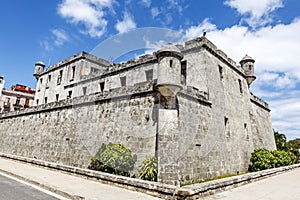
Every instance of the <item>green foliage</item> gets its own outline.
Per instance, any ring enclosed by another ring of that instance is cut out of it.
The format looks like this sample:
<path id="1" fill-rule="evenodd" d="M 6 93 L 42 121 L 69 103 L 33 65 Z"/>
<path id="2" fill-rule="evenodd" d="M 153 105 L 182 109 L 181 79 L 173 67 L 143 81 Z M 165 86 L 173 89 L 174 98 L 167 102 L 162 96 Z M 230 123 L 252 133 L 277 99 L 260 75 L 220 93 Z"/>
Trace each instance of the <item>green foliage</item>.
<path id="1" fill-rule="evenodd" d="M 157 181 L 157 175 L 158 171 L 157 166 L 158 168 L 158 163 L 157 158 L 153 157 L 151 157 L 146 159 L 145 159 L 142 164 L 141 164 L 139 168 L 140 168 L 141 173 L 140 174 L 140 178 L 145 180 L 152 181 Z"/>
<path id="2" fill-rule="evenodd" d="M 276 167 L 280 167 L 290 165 L 297 163 L 297 158 L 292 152 L 288 152 L 279 150 L 270 151 L 264 148 L 260 148 L 262 149 L 255 149 L 253 153 L 251 154 L 251 158 L 250 160 L 252 164 L 249 170 L 252 171 L 258 171 L 272 168 Z"/>
<path id="3" fill-rule="evenodd" d="M 294 153 L 290 152 L 288 152 L 289 155 L 291 159 L 292 164 L 294 164 L 298 163 L 298 159 L 296 155 Z"/>
<path id="4" fill-rule="evenodd" d="M 300 146 L 300 139 L 298 139 L 291 141 L 287 142 L 286 140 L 286 136 L 283 134 L 276 131 L 274 131 L 274 136 L 277 149 L 278 150 L 280 150 L 288 152 L 292 152 L 296 157 L 300 156 L 299 148 L 298 143 Z"/>
<path id="5" fill-rule="evenodd" d="M 124 145 L 120 144 L 114 144 L 111 143 L 107 144 L 102 144 L 102 145 L 97 152 L 95 156 L 91 158 L 91 162 L 89 168 L 90 169 L 106 172 L 113 174 L 121 175 L 126 176 L 130 176 L 130 171 L 133 170 L 136 159 L 137 161 L 136 155 L 132 156 L 131 154 L 131 150 L 125 147 Z"/>
<path id="6" fill-rule="evenodd" d="M 290 140 L 289 142 L 293 148 L 298 149 L 300 149 L 300 138 L 296 138 L 298 139 Z"/>
<path id="7" fill-rule="evenodd" d="M 252 164 L 250 168 L 250 171 L 258 171 L 273 168 L 277 161 L 274 155 L 268 150 L 264 148 L 260 148 L 262 149 L 255 149 L 254 152 L 251 153 L 251 157 L 250 160 Z"/>
<path id="8" fill-rule="evenodd" d="M 271 152 L 276 159 L 275 163 L 274 163 L 276 168 L 277 167 L 285 166 L 293 164 L 290 155 L 289 157 L 289 153 L 285 151 L 275 150 Z"/>
<path id="9" fill-rule="evenodd" d="M 292 140 L 288 141 L 288 143 L 291 147 L 291 150 L 290 151 L 297 157 L 299 157 L 300 155 L 300 138 L 299 138 Z"/>
<path id="10" fill-rule="evenodd" d="M 276 131 L 274 131 L 274 136 L 277 150 L 286 150 L 288 149 L 286 140 L 286 136 L 283 134 Z"/>

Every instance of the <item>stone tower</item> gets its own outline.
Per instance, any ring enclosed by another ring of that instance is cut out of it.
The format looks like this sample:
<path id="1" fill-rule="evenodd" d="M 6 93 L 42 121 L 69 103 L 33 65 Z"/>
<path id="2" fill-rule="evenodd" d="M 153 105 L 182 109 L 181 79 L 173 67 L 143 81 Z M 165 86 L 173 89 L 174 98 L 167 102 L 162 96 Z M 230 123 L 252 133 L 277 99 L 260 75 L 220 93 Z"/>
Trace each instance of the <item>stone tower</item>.
<path id="1" fill-rule="evenodd" d="M 179 185 L 179 169 L 178 162 L 174 156 L 178 154 L 178 140 L 175 138 L 178 137 L 178 101 L 176 95 L 182 88 L 181 81 L 181 60 L 183 57 L 183 55 L 179 49 L 175 45 L 169 44 L 163 48 L 156 53 L 156 57 L 158 61 L 158 67 L 157 82 L 155 87 L 158 93 L 159 106 L 158 111 L 157 145 L 156 154 L 158 161 L 158 181 L 175 185 Z M 175 140 L 170 141 L 170 138 L 174 138 Z"/>
<path id="2" fill-rule="evenodd" d="M 36 77 L 37 80 L 39 77 L 41 72 L 42 73 L 43 72 L 45 68 L 45 64 L 41 61 L 37 62 L 35 65 L 35 70 L 33 75 Z"/>
<path id="3" fill-rule="evenodd" d="M 181 60 L 183 57 L 183 55 L 178 48 L 174 45 L 170 43 L 164 47 L 160 50 L 156 52 L 156 56 L 158 61 L 158 68 L 157 81 L 156 88 L 159 93 L 167 100 L 171 100 L 171 99 L 175 98 L 176 94 L 182 89 L 181 82 Z M 171 106 L 172 108 L 172 105 L 167 104 L 166 107 Z"/>
<path id="4" fill-rule="evenodd" d="M 255 60 L 246 54 L 242 59 L 240 62 L 242 69 L 243 69 L 246 76 L 246 80 L 249 88 L 251 84 L 256 78 L 254 75 L 254 64 Z"/>

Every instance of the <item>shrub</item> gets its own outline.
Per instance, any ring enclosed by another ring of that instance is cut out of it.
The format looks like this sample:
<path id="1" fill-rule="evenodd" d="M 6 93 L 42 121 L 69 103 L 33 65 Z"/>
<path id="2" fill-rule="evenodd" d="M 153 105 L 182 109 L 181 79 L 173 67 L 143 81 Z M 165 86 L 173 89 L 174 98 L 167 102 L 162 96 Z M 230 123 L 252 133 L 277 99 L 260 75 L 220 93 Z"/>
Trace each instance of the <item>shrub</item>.
<path id="1" fill-rule="evenodd" d="M 275 150 L 271 152 L 274 157 L 276 158 L 275 167 L 278 167 L 285 166 L 293 164 L 292 161 L 292 160 L 288 152 L 285 151 Z"/>
<path id="2" fill-rule="evenodd" d="M 125 147 L 124 145 L 120 144 L 114 144 L 110 143 L 108 144 L 102 144 L 102 145 L 97 152 L 95 156 L 91 158 L 91 162 L 89 167 L 87 168 L 91 169 L 106 172 L 113 174 L 121 175 L 126 176 L 130 176 L 130 171 L 132 171 L 134 167 L 134 165 L 137 159 L 135 154 L 133 157 L 131 154 L 131 150 Z"/>
<path id="3" fill-rule="evenodd" d="M 255 149 L 254 152 L 251 153 L 251 158 L 250 160 L 252 164 L 250 167 L 250 171 L 259 171 L 261 170 L 273 168 L 277 161 L 274 155 L 268 150 L 264 148 L 260 148 L 262 149 Z"/>
<path id="4" fill-rule="evenodd" d="M 294 164 L 298 163 L 298 159 L 296 155 L 292 152 L 288 152 L 289 157 L 290 156 L 292 164 Z"/>
<path id="5" fill-rule="evenodd" d="M 157 177 L 158 169 L 157 171 L 158 163 L 157 158 L 153 157 L 152 157 L 145 159 L 142 164 L 141 164 L 139 168 L 140 168 L 141 173 L 140 174 L 140 178 L 145 180 L 152 181 L 157 181 Z"/>

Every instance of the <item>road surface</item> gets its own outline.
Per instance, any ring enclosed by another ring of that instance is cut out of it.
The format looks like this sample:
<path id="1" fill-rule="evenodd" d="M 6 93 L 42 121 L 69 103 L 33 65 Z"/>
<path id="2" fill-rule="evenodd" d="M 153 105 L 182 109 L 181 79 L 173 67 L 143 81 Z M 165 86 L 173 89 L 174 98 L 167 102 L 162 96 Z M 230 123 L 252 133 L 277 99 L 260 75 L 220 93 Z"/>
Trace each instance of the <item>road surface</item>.
<path id="1" fill-rule="evenodd" d="M 45 193 L 37 189 L 30 186 L 30 185 L 19 182 L 14 179 L 8 177 L 1 174 L 0 175 L 0 200 L 57 200 L 59 199 L 55 197 Z"/>

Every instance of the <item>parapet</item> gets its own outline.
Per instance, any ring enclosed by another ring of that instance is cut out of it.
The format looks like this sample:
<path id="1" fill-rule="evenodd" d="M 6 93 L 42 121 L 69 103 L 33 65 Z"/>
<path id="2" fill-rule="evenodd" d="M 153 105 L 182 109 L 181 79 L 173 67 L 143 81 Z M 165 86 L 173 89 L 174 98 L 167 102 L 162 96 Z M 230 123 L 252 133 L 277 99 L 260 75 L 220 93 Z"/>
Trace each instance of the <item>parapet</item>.
<path id="1" fill-rule="evenodd" d="M 131 68 L 131 67 L 143 64 L 154 61 L 155 59 L 154 55 L 146 54 L 144 55 L 143 55 L 138 58 L 129 60 L 129 61 L 117 64 L 111 64 L 108 69 L 108 72 L 112 72 L 122 70 L 127 68 Z"/>
<path id="2" fill-rule="evenodd" d="M 109 61 L 105 60 L 101 58 L 97 58 L 97 57 L 91 54 L 87 53 L 83 51 L 79 53 L 69 57 L 66 59 L 51 66 L 46 69 L 42 74 L 43 74 L 50 71 L 68 64 L 68 63 L 73 62 L 80 59 L 85 59 L 91 62 L 93 62 L 100 65 L 104 67 L 108 67 L 110 65 Z"/>
<path id="3" fill-rule="evenodd" d="M 243 75 L 244 75 L 240 65 L 239 65 L 233 60 L 226 55 L 222 50 L 218 49 L 216 45 L 215 45 L 209 40 L 204 36 L 191 40 L 186 42 L 185 41 L 185 46 L 183 52 L 188 52 L 198 48 L 200 48 L 202 47 L 206 49 L 211 53 L 221 60 L 226 63 L 233 69 L 239 73 Z"/>
<path id="4" fill-rule="evenodd" d="M 196 47 L 202 46 L 206 46 L 211 49 L 215 51 L 217 50 L 217 46 L 215 45 L 205 37 L 203 36 L 201 37 L 199 37 L 195 39 L 185 42 L 185 49 L 190 49 Z"/>
<path id="5" fill-rule="evenodd" d="M 258 97 L 254 95 L 251 93 L 250 99 L 251 101 L 252 102 L 268 111 L 270 111 L 270 109 L 268 103 L 267 103 Z"/>

